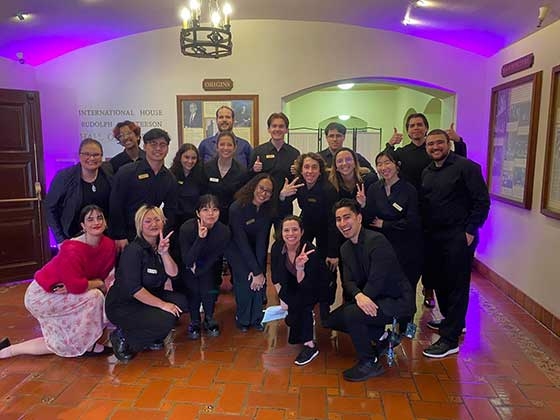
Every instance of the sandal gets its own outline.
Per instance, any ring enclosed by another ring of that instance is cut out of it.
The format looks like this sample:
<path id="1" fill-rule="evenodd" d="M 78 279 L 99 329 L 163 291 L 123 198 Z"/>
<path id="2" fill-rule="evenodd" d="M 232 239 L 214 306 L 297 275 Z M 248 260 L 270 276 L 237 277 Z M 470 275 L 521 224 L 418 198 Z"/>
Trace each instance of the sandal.
<path id="1" fill-rule="evenodd" d="M 99 352 L 95 352 L 94 350 L 84 352 L 81 356 L 82 357 L 92 357 L 103 356 L 113 354 L 113 352 L 112 348 L 107 346 L 103 346 L 103 350 Z M 94 347 L 95 349 L 95 344 Z"/>

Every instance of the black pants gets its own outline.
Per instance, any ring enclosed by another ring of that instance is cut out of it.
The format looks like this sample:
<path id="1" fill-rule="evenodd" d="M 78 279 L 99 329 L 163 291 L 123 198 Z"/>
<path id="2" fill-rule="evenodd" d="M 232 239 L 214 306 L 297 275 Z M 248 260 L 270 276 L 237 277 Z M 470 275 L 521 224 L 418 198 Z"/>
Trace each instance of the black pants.
<path id="1" fill-rule="evenodd" d="M 324 326 L 339 331 L 348 333 L 351 337 L 352 341 L 357 353 L 359 360 L 371 360 L 377 356 L 371 341 L 377 342 L 384 332 L 385 325 L 392 322 L 392 317 L 386 315 L 378 308 L 377 316 L 373 317 L 366 314 L 360 309 L 356 303 L 349 303 L 341 306 L 331 313 Z"/>
<path id="2" fill-rule="evenodd" d="M 314 304 L 309 301 L 309 297 L 298 294 L 287 293 L 285 294 L 281 293 L 281 298 L 288 306 L 288 314 L 285 320 L 286 324 L 290 327 L 288 341 L 291 344 L 298 344 L 307 342 L 313 340 L 313 310 Z"/>
<path id="3" fill-rule="evenodd" d="M 465 326 L 465 320 L 468 306 L 472 263 L 477 239 L 468 247 L 465 233 L 463 229 L 448 229 L 433 232 L 428 236 L 426 244 L 426 271 L 434 282 L 435 289 L 437 294 L 440 311 L 445 318 L 440 326 L 440 336 L 453 345 L 457 345 L 462 330 Z"/>
<path id="4" fill-rule="evenodd" d="M 220 276 L 222 265 L 222 259 L 220 258 L 211 269 L 201 276 L 192 273 L 191 269 L 185 269 L 183 276 L 184 287 L 186 288 L 189 308 L 192 323 L 200 323 L 200 308 L 201 302 L 204 309 L 205 317 L 208 321 L 214 317 L 214 310 L 219 291 L 217 287 L 217 283 L 216 278 Z"/>
<path id="5" fill-rule="evenodd" d="M 172 314 L 155 307 L 147 305 L 133 298 L 125 300 L 119 299 L 118 293 L 112 287 L 107 294 L 105 311 L 107 316 L 112 323 L 122 330 L 124 336 L 132 350 L 136 352 L 143 349 L 156 341 L 164 339 L 174 326 L 177 318 Z M 167 302 L 172 302 L 184 311 L 188 309 L 187 301 L 184 295 L 176 292 L 163 290 L 154 295 Z"/>
<path id="6" fill-rule="evenodd" d="M 249 270 L 245 263 L 237 257 L 228 257 L 232 268 L 233 286 L 236 302 L 236 320 L 239 325 L 246 326 L 256 325 L 261 323 L 263 317 L 263 313 L 262 309 L 265 290 L 264 288 L 258 291 L 254 291 L 250 289 L 251 282 L 248 280 Z"/>

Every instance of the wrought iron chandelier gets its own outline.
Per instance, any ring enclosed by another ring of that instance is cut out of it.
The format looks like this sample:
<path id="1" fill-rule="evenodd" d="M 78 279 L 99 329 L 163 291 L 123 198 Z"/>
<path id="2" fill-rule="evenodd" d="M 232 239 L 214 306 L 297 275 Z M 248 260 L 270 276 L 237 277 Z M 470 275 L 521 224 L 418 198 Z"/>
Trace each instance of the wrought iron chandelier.
<path id="1" fill-rule="evenodd" d="M 182 54 L 193 57 L 202 58 L 217 58 L 228 56 L 232 54 L 232 39 L 230 19 L 232 8 L 227 2 L 221 8 L 218 0 L 207 0 L 209 16 L 211 23 L 205 24 L 201 24 L 201 3 L 206 0 L 190 0 L 189 7 L 182 8 L 181 15 L 183 25 L 180 36 L 180 45 Z"/>

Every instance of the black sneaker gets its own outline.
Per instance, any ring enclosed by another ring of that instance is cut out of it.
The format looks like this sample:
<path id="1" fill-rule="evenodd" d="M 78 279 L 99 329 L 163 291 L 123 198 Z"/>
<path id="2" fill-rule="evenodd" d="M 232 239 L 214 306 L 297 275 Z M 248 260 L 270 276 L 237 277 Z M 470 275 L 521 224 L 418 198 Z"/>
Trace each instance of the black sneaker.
<path id="1" fill-rule="evenodd" d="M 110 333 L 109 337 L 115 357 L 120 361 L 127 362 L 132 359 L 135 355 L 135 353 L 131 351 L 121 331 L 117 329 Z"/>
<path id="2" fill-rule="evenodd" d="M 348 381 L 353 382 L 357 382 L 364 381 L 370 378 L 379 376 L 383 374 L 384 370 L 381 364 L 379 363 L 377 357 L 373 360 L 367 360 L 359 361 L 356 365 L 351 368 L 344 371 L 343 374 L 343 378 Z"/>
<path id="3" fill-rule="evenodd" d="M 294 362 L 296 365 L 301 366 L 305 365 L 311 362 L 314 358 L 318 356 L 319 352 L 319 350 L 317 346 L 313 347 L 313 348 L 304 345 L 302 350 L 298 355 Z"/>
<path id="4" fill-rule="evenodd" d="M 431 329 L 439 332 L 439 330 L 441 326 L 442 320 L 433 320 L 427 322 L 427 327 Z M 464 334 L 466 333 L 466 327 L 463 327 L 461 333 Z"/>
<path id="5" fill-rule="evenodd" d="M 216 337 L 220 335 L 220 329 L 218 324 L 215 320 L 211 319 L 205 319 L 203 323 L 204 330 L 206 331 L 207 335 L 212 337 Z"/>
<path id="6" fill-rule="evenodd" d="M 191 323 L 188 328 L 187 331 L 187 337 L 192 340 L 196 340 L 200 338 L 200 326 L 199 324 Z"/>
<path id="7" fill-rule="evenodd" d="M 448 342 L 441 338 L 440 339 L 428 347 L 423 351 L 423 355 L 427 357 L 434 358 L 443 358 L 450 355 L 455 354 L 459 352 L 459 347 L 457 344 L 453 345 L 449 344 Z"/>

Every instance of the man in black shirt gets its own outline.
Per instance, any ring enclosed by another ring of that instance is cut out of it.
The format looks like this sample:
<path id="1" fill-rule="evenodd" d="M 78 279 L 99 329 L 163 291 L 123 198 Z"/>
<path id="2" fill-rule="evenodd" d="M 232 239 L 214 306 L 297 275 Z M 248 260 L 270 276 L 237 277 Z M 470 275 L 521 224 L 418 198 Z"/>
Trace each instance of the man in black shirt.
<path id="1" fill-rule="evenodd" d="M 440 339 L 423 351 L 425 357 L 440 358 L 459 352 L 458 342 L 460 335 L 465 326 L 465 319 L 468 305 L 472 259 L 478 239 L 478 230 L 486 220 L 490 206 L 489 193 L 479 165 L 452 152 L 450 136 L 443 130 L 435 129 L 428 134 L 426 142 L 426 150 L 433 162 L 422 172 L 422 209 L 426 232 L 426 266 L 425 273 L 433 279 L 440 309 L 445 318 L 440 322 L 430 322 L 428 327 L 439 330 Z"/>
<path id="2" fill-rule="evenodd" d="M 140 140 L 141 128 L 136 123 L 127 120 L 118 123 L 113 130 L 113 135 L 120 145 L 124 146 L 124 150 L 110 159 L 109 164 L 113 174 L 116 174 L 120 167 L 121 167 L 128 163 L 134 162 L 139 159 L 145 159 L 145 153 L 139 146 Z"/>
<path id="3" fill-rule="evenodd" d="M 391 323 L 392 319 L 411 315 L 414 310 L 414 295 L 411 287 L 402 270 L 392 246 L 383 234 L 362 228 L 362 217 L 354 200 L 342 199 L 335 204 L 334 208 L 337 228 L 347 240 L 341 247 L 341 254 L 343 269 L 342 283 L 345 293 L 351 300 L 333 311 L 323 325 L 349 333 L 359 358 L 358 364 L 343 372 L 344 379 L 350 381 L 363 381 L 383 373 L 383 369 L 378 360 L 379 352 L 372 345 L 372 341 L 378 345 L 386 324 Z"/>
<path id="4" fill-rule="evenodd" d="M 333 165 L 333 157 L 339 149 L 343 147 L 346 133 L 346 127 L 340 123 L 330 122 L 324 130 L 325 136 L 328 144 L 328 148 L 319 152 L 319 155 L 325 160 L 327 168 L 331 168 Z M 373 173 L 375 172 L 369 161 L 358 153 L 356 153 L 359 165 L 367 168 Z"/>
<path id="5" fill-rule="evenodd" d="M 147 132 L 143 138 L 146 154 L 146 160 L 140 160 L 123 166 L 115 176 L 110 198 L 110 218 L 111 222 L 110 231 L 112 237 L 116 240 L 117 248 L 121 251 L 136 235 L 134 216 L 137 210 L 144 204 L 155 206 L 164 205 L 164 213 L 167 219 L 166 226 L 173 226 L 177 205 L 177 183 L 173 175 L 164 165 L 164 160 L 168 152 L 170 138 L 167 132 L 158 127 Z"/>
<path id="6" fill-rule="evenodd" d="M 403 139 L 403 134 L 398 132 L 394 127 L 394 133 L 387 145 L 386 150 L 392 150 L 400 165 L 400 173 L 404 179 L 411 183 L 417 190 L 420 196 L 421 192 L 421 179 L 422 171 L 431 163 L 431 159 L 426 150 L 426 134 L 429 128 L 429 124 L 425 115 L 421 113 L 415 113 L 408 116 L 406 122 L 407 133 L 411 141 L 407 146 L 395 149 L 395 145 L 401 143 Z M 433 293 L 434 285 L 432 280 L 424 274 L 421 279 L 424 286 L 424 305 L 429 308 L 433 308 L 435 304 Z M 454 124 L 451 124 L 450 129 L 446 131 L 450 138 L 454 143 L 455 152 L 465 158 L 467 154 L 466 144 L 454 129 Z"/>

